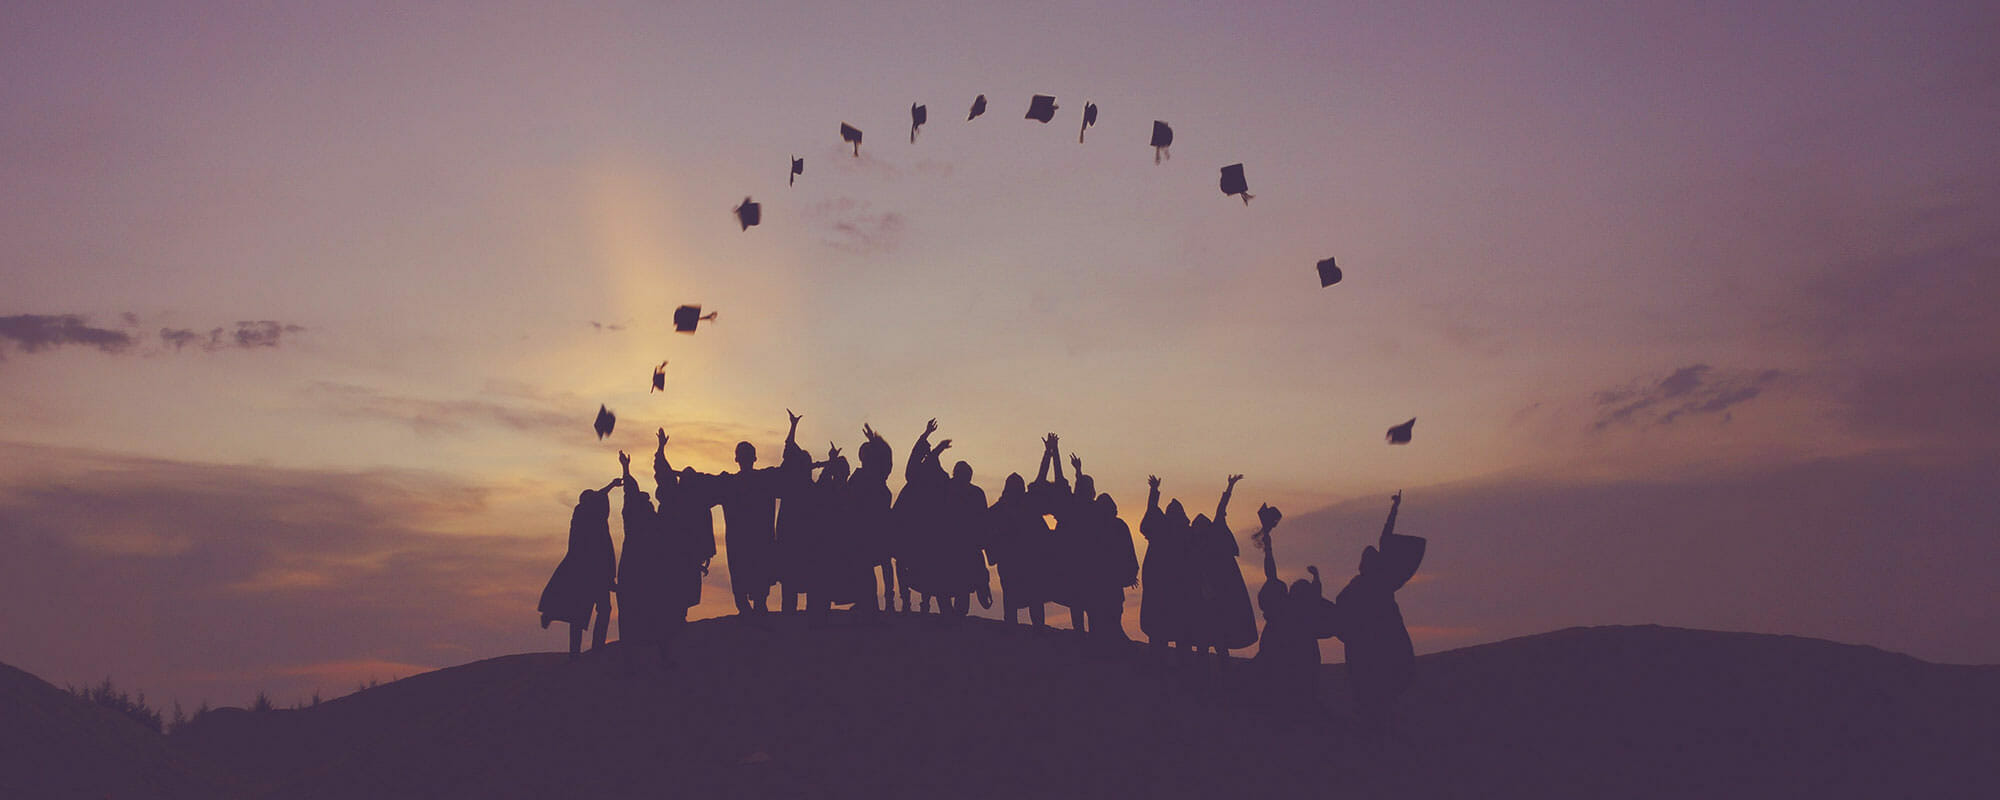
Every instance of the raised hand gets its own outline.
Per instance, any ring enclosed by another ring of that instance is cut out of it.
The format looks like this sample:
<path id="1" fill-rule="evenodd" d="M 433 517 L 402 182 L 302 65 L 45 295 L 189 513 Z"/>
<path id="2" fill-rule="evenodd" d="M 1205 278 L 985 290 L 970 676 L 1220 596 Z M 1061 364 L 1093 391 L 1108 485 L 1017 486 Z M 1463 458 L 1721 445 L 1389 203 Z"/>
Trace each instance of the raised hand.
<path id="1" fill-rule="evenodd" d="M 1233 491 L 1233 488 L 1239 481 L 1243 479 L 1244 475 L 1240 474 L 1236 474 L 1228 476 L 1228 489 Z"/>
<path id="2" fill-rule="evenodd" d="M 1147 480 L 1150 490 L 1157 492 L 1159 489 L 1161 482 L 1157 476 L 1149 475 Z"/>
<path id="3" fill-rule="evenodd" d="M 924 433 L 925 437 L 934 432 L 938 429 L 938 424 L 936 418 L 930 418 L 925 425 Z"/>
<path id="4" fill-rule="evenodd" d="M 932 453 L 934 455 L 947 449 L 952 446 L 952 440 L 948 438 L 943 440 L 933 448 Z"/>
<path id="5" fill-rule="evenodd" d="M 1396 507 L 1399 506 L 1402 499 L 1402 490 L 1398 490 L 1392 497 L 1392 507 Z"/>
<path id="6" fill-rule="evenodd" d="M 630 456 L 621 450 L 618 453 L 619 462 L 622 467 L 629 469 L 630 461 Z"/>
<path id="7" fill-rule="evenodd" d="M 839 457 L 840 451 L 836 443 L 830 442 L 827 460 L 831 461 Z"/>
<path id="8" fill-rule="evenodd" d="M 795 429 L 801 420 L 803 416 L 792 413 L 787 407 L 786 411 L 791 427 Z"/>
<path id="9" fill-rule="evenodd" d="M 664 428 L 662 427 L 656 430 L 656 433 L 658 444 L 662 449 L 666 445 L 669 439 L 668 435 L 664 433 Z"/>
<path id="10" fill-rule="evenodd" d="M 1075 471 L 1080 475 L 1082 471 L 1080 458 L 1073 451 L 1070 457 L 1070 463 Z"/>
<path id="11" fill-rule="evenodd" d="M 864 423 L 862 430 L 865 440 L 872 441 L 877 440 L 881 438 L 872 428 L 869 424 Z"/>

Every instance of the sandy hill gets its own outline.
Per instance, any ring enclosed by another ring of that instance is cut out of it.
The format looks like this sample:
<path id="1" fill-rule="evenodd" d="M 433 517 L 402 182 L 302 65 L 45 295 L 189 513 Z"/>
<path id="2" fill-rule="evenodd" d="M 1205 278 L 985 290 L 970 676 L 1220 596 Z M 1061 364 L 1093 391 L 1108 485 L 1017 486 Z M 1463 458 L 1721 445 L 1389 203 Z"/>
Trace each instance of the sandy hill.
<path id="1" fill-rule="evenodd" d="M 166 797 L 205 798 L 227 793 L 225 781 L 205 766 L 175 751 L 168 739 L 119 714 L 82 699 L 16 668 L 0 663 L 0 798 L 95 797 Z"/>
<path id="2" fill-rule="evenodd" d="M 899 617 L 886 627 L 806 630 L 795 617 L 766 632 L 725 619 L 691 625 L 676 670 L 625 669 L 616 645 L 574 664 L 558 653 L 506 656 L 416 676 L 300 711 L 222 713 L 169 739 L 177 751 L 240 777 L 248 794 L 272 797 L 1010 797 L 1309 793 L 1313 796 L 1560 797 L 1999 797 L 2000 770 L 1987 762 L 2000 748 L 2000 667 L 1941 666 L 1870 648 L 1797 638 L 1648 627 L 1573 629 L 1425 656 L 1395 737 L 1378 748 L 1352 736 L 1342 668 L 1328 667 L 1320 698 L 1327 710 L 1311 717 L 1264 700 L 1252 665 L 1239 661 L 1219 677 L 1194 668 L 1158 669 L 1140 645 L 1102 647 L 982 620 L 948 621 Z"/>

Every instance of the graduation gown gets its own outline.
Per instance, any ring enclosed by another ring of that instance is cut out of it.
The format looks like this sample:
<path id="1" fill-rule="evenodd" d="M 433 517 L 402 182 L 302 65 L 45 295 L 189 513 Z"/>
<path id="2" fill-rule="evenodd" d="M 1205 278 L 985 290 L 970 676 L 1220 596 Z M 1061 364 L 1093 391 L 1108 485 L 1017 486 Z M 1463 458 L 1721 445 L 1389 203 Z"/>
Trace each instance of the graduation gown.
<path id="1" fill-rule="evenodd" d="M 1415 652 L 1394 594 L 1414 576 L 1428 544 L 1424 538 L 1392 534 L 1385 539 L 1381 552 L 1335 597 L 1331 632 L 1343 641 L 1350 678 L 1358 695 L 1370 695 L 1386 699 L 1406 689 L 1413 677 Z"/>
<path id="2" fill-rule="evenodd" d="M 986 552 L 996 567 L 1007 603 L 1017 607 L 1046 601 L 1046 543 L 1042 540 L 1050 533 L 1039 513 L 1033 511 L 1026 493 L 1010 497 L 1004 496 L 986 511 L 988 538 Z"/>
<path id="3" fill-rule="evenodd" d="M 550 619 L 581 625 L 588 624 L 595 608 L 601 604 L 609 609 L 609 591 L 616 572 L 616 557 L 608 526 L 609 502 L 605 493 L 593 491 L 590 499 L 580 503 L 573 509 L 567 552 L 545 586 L 538 603 L 538 611 Z"/>
<path id="4" fill-rule="evenodd" d="M 713 523 L 713 475 L 680 475 L 676 485 L 664 486 L 659 505 L 658 518 L 672 561 L 667 577 L 667 590 L 672 604 L 678 608 L 683 619 L 687 609 L 699 604 L 703 585 L 703 569 L 717 552 Z"/>
<path id="5" fill-rule="evenodd" d="M 624 528 L 624 548 L 617 568 L 620 639 L 638 642 L 664 641 L 671 633 L 675 624 L 683 619 L 686 607 L 675 605 L 672 589 L 677 554 L 648 495 L 628 485 L 625 489 L 622 516 Z"/>
<path id="6" fill-rule="evenodd" d="M 1142 519 L 1141 532 L 1148 540 L 1148 549 L 1142 566 L 1140 624 L 1141 630 L 1150 641 L 1188 643 L 1192 632 L 1193 578 L 1191 564 L 1190 526 L 1173 522 L 1154 504 Z"/>
<path id="7" fill-rule="evenodd" d="M 719 496 L 724 512 L 724 541 L 728 556 L 728 567 L 732 593 L 738 595 L 760 595 L 766 593 L 776 580 L 776 568 L 774 563 L 776 507 L 780 477 L 778 467 L 715 475 L 720 487 Z"/>
<path id="8" fill-rule="evenodd" d="M 1246 647 L 1258 640 L 1255 615 L 1244 579 L 1237 562 L 1239 549 L 1226 521 L 1218 520 L 1192 527 L 1191 546 L 1197 596 L 1195 602 L 1194 627 L 1189 640 L 1195 645 L 1235 649 Z"/>

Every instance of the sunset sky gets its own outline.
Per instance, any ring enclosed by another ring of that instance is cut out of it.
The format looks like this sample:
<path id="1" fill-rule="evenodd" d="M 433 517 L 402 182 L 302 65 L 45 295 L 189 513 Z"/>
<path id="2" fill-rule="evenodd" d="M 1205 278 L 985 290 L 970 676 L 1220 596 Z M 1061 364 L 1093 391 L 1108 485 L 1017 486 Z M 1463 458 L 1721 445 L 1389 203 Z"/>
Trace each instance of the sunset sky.
<path id="1" fill-rule="evenodd" d="M 1397 488 L 1408 490 L 1401 531 L 1431 539 L 1423 574 L 1399 595 L 1422 652 L 1583 624 L 1652 623 L 1824 637 L 1955 663 L 2000 662 L 2000 204 L 2000 11 L 1992 3 L 881 3 L 830 13 L 823 4 L 256 4 L 204 10 L 37 1 L 0 14 L 0 660 L 61 684 L 110 677 L 151 697 L 241 705 L 262 688 L 281 701 L 506 653 L 562 648 L 564 634 L 537 628 L 534 600 L 561 553 L 574 496 L 615 476 L 619 447 L 644 460 L 663 425 L 675 460 L 718 471 L 744 438 L 774 461 L 790 407 L 808 447 L 854 446 L 864 421 L 886 433 L 901 460 L 929 416 L 992 495 L 1010 470 L 1033 474 L 1043 432 L 1055 431 L 1136 524 L 1150 473 L 1194 510 L 1211 509 L 1228 473 L 1244 473 L 1233 515 L 1243 548 L 1259 502 L 1286 509 L 1277 544 L 1287 576 L 1312 563 L 1344 582 Z M 720 313 L 695 336 L 674 335 L 669 316 L 683 302 Z M 1218 167 L 1243 162 L 1255 201 L 1219 193 Z M 1172 157 L 1156 166 L 1147 139 L 1153 119 L 1174 125 Z M 763 203 L 763 225 L 740 232 L 730 210 L 748 195 Z M 1059 98 L 1053 124 L 1022 119 L 1032 93 Z M 620 416 L 616 435 L 600 443 L 589 426 L 600 402 Z M 1336 256 L 1347 279 L 1321 290 L 1312 265 Z M 727 612 L 718 568 L 698 616 Z M 1417 417 L 1411 445 L 1385 445 L 1385 428 Z M 857 159 L 837 136 L 843 120 L 867 132 Z M 910 103 L 928 104 L 930 123 L 909 143 Z M 1075 136 L 1086 99 L 1101 109 L 1084 145 Z M 666 359 L 667 392 L 646 391 Z"/>

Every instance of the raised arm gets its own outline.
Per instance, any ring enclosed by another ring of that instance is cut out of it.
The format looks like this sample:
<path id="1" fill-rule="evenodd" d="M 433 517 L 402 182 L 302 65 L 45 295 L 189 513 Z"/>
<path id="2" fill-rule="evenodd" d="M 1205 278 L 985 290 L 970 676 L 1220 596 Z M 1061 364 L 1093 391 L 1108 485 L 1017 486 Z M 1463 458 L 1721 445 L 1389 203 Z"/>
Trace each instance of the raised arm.
<path id="1" fill-rule="evenodd" d="M 1279 581 L 1276 570 L 1272 532 L 1283 516 L 1278 508 L 1267 505 L 1260 505 L 1258 512 L 1260 528 L 1252 537 L 1253 543 L 1260 544 L 1265 553 L 1264 558 L 1265 573 L 1268 581 Z"/>
<path id="2" fill-rule="evenodd" d="M 1219 522 L 1225 518 L 1227 506 L 1231 498 L 1234 486 L 1245 476 L 1239 474 L 1229 475 L 1227 485 L 1219 500 L 1214 519 Z"/>
<path id="3" fill-rule="evenodd" d="M 633 481 L 630 466 L 631 458 L 622 450 L 618 452 L 619 462 L 621 466 L 622 475 L 620 480 L 626 485 L 630 485 Z"/>
<path id="4" fill-rule="evenodd" d="M 915 480 L 923 464 L 930 458 L 931 450 L 929 442 L 929 436 L 936 431 L 938 426 L 936 418 L 927 421 L 925 428 L 914 444 L 906 465 L 905 476 L 906 480 Z"/>
<path id="5" fill-rule="evenodd" d="M 662 427 L 656 431 L 657 445 L 653 461 L 653 468 L 655 475 L 656 487 L 664 487 L 671 482 L 674 471 L 664 454 L 664 450 L 669 438 Z"/>
<path id="6" fill-rule="evenodd" d="M 1047 482 L 1051 461 L 1059 458 L 1056 454 L 1056 434 L 1050 432 L 1043 440 L 1045 447 L 1035 482 L 1037 484 Z"/>
<path id="7" fill-rule="evenodd" d="M 1050 434 L 1051 459 L 1054 464 L 1055 479 L 1057 483 L 1067 485 L 1067 480 L 1064 475 L 1060 454 L 1059 441 L 1054 433 Z"/>
<path id="8" fill-rule="evenodd" d="M 1160 496 L 1160 479 L 1156 476 L 1148 475 L 1149 495 L 1147 510 L 1147 515 L 1150 516 L 1160 512 L 1159 504 Z"/>
<path id="9" fill-rule="evenodd" d="M 1080 458 L 1073 452 L 1070 458 L 1070 462 L 1074 470 L 1077 480 L 1077 485 L 1081 486 L 1085 474 L 1082 468 Z"/>
<path id="10" fill-rule="evenodd" d="M 1393 533 L 1395 522 L 1400 506 L 1402 492 L 1400 490 L 1392 496 L 1392 505 L 1388 515 L 1378 543 L 1378 550 L 1387 550 L 1389 538 Z"/>

